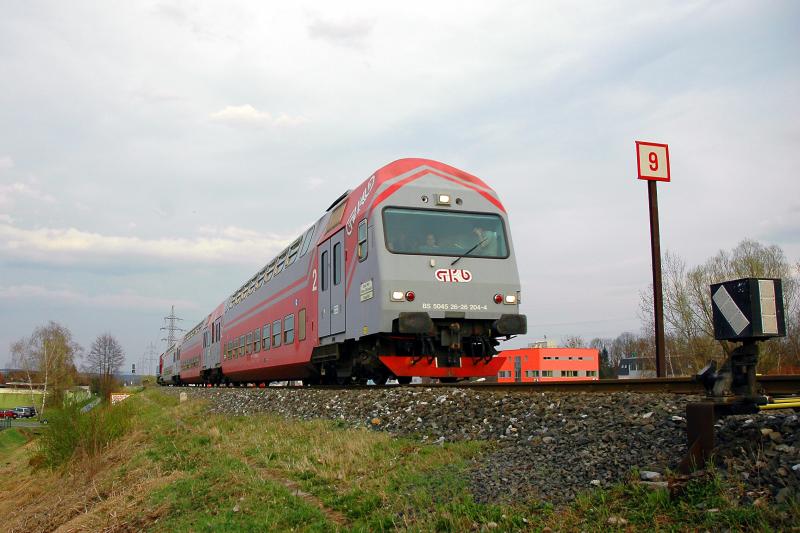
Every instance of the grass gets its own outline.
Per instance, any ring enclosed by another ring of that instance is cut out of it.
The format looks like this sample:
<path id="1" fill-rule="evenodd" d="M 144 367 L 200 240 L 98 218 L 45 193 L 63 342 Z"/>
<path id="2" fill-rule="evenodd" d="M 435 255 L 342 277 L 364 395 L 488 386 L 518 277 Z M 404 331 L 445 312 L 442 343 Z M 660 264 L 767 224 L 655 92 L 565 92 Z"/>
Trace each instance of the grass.
<path id="1" fill-rule="evenodd" d="M 79 402 L 68 402 L 62 409 L 51 409 L 48 414 L 48 431 L 44 432 L 39 440 L 38 452 L 33 459 L 35 464 L 52 468 L 60 466 L 68 461 L 77 453 L 91 458 L 115 440 L 123 436 L 131 425 L 132 410 L 130 403 L 124 402 L 117 406 L 104 405 L 82 414 L 81 407 L 86 403 L 86 399 Z"/>
<path id="2" fill-rule="evenodd" d="M 25 391 L 25 393 L 0 393 L 0 409 L 12 409 L 16 407 L 27 406 L 32 405 L 31 400 L 31 395 L 29 391 Z M 41 404 L 41 392 L 34 392 L 34 399 L 35 397 L 34 405 L 38 408 Z"/>
<path id="3" fill-rule="evenodd" d="M 5 455 L 22 445 L 26 443 L 28 439 L 18 429 L 12 428 L 0 432 L 0 456 Z"/>
<path id="4" fill-rule="evenodd" d="M 486 451 L 487 444 L 475 442 L 430 445 L 366 429 L 344 429 L 329 421 L 297 422 L 270 415 L 231 417 L 208 414 L 204 405 L 196 402 L 178 403 L 174 397 L 149 388 L 98 416 L 94 426 L 87 423 L 76 433 L 108 436 L 94 440 L 64 437 L 72 442 L 48 468 L 32 469 L 27 463 L 47 441 L 53 421 L 37 442 L 24 444 L 25 437 L 0 434 L 0 513 L 7 520 L 3 525 L 10 530 L 51 530 L 62 526 L 67 530 L 238 531 L 384 531 L 393 529 L 417 531 L 465 531 L 495 528 L 499 531 L 529 530 L 606 531 L 609 517 L 624 517 L 628 529 L 669 531 L 703 529 L 756 530 L 783 529 L 798 522 L 798 505 L 756 507 L 739 504 L 732 489 L 713 475 L 687 483 L 681 494 L 671 497 L 665 492 L 652 492 L 627 482 L 608 490 L 596 490 L 580 496 L 573 505 L 560 509 L 538 502 L 497 505 L 476 503 L 469 490 L 469 466 Z M 96 429 L 102 419 L 115 429 L 109 433 Z M 114 426 L 118 418 L 129 421 L 123 426 Z"/>

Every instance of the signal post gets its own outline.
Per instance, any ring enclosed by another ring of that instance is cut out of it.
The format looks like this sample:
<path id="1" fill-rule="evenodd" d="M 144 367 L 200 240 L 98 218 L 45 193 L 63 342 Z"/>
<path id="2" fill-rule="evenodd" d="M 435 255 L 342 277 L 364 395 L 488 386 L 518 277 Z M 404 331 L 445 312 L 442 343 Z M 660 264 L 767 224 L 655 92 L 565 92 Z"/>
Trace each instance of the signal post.
<path id="1" fill-rule="evenodd" d="M 668 145 L 659 143 L 635 141 L 636 145 L 637 166 L 639 179 L 648 181 L 648 198 L 650 218 L 651 240 L 651 251 L 653 275 L 653 294 L 656 350 L 656 377 L 665 377 L 665 348 L 661 262 L 659 224 L 656 182 L 661 181 L 670 182 L 670 167 Z"/>

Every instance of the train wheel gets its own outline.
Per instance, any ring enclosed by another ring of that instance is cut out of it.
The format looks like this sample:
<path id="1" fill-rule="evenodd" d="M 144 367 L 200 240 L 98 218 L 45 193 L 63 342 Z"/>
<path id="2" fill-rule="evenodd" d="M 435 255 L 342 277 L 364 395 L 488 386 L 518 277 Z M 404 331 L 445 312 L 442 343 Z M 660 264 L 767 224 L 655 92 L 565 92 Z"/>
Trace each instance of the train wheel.
<path id="1" fill-rule="evenodd" d="M 442 383 L 456 383 L 458 380 L 458 378 L 452 377 L 443 377 L 438 380 Z"/>
<path id="2" fill-rule="evenodd" d="M 410 384 L 412 380 L 412 376 L 401 376 L 397 377 L 397 380 L 400 385 L 406 385 Z"/>
<path id="3" fill-rule="evenodd" d="M 384 375 L 380 376 L 371 378 L 375 385 L 381 386 L 386 384 L 387 380 L 388 380 L 388 376 Z"/>

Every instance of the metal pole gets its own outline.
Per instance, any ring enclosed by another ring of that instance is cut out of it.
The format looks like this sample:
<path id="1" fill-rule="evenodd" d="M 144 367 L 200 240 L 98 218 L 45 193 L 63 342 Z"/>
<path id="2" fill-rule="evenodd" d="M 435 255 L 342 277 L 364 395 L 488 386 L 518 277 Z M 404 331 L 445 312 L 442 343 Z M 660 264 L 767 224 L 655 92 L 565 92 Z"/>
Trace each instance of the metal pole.
<path id="1" fill-rule="evenodd" d="M 662 283 L 659 225 L 656 181 L 649 180 L 648 189 L 651 235 L 651 245 L 653 276 L 655 337 L 656 351 L 656 371 L 657 377 L 665 377 L 665 351 Z"/>

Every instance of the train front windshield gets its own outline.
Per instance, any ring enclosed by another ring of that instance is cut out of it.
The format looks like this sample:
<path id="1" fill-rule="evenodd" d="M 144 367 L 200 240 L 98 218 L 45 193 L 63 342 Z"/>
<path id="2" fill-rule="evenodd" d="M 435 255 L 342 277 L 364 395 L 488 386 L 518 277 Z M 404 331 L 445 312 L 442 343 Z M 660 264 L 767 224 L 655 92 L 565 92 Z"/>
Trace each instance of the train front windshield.
<path id="1" fill-rule="evenodd" d="M 458 256 L 466 254 L 471 257 L 494 258 L 505 258 L 509 255 L 504 225 L 500 215 L 400 208 L 386 208 L 383 212 L 384 229 L 387 248 L 390 252 L 404 254 Z"/>

